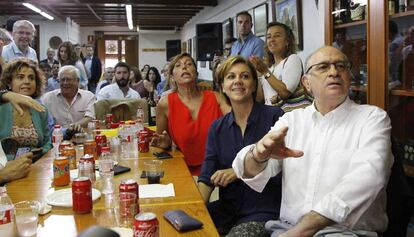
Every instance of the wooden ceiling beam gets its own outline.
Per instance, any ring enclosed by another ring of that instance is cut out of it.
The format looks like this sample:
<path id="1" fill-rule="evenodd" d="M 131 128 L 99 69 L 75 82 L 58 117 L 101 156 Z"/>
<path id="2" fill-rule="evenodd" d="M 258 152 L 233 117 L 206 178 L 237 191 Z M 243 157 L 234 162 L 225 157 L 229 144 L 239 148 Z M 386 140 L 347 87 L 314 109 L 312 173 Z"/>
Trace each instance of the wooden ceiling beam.
<path id="1" fill-rule="evenodd" d="M 144 4 L 150 6 L 161 5 L 165 6 L 166 5 L 177 5 L 200 6 L 217 6 L 218 0 L 147 0 L 119 1 L 97 0 L 80 0 L 76 1 L 72 0 L 31 0 L 30 2 L 35 5 L 38 4 L 46 4 L 51 6 L 56 5 L 64 5 L 95 4 L 130 4 L 137 5 Z M 15 4 L 22 3 L 26 0 L 18 0 L 13 2 Z"/>

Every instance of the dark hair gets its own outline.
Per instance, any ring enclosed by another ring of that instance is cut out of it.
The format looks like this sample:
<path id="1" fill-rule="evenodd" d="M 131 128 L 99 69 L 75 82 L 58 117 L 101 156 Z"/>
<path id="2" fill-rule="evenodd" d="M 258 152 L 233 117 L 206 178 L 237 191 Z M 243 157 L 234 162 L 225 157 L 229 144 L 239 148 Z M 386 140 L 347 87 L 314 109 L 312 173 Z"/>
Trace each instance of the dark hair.
<path id="1" fill-rule="evenodd" d="M 398 34 L 399 30 L 398 31 L 398 26 L 395 21 L 390 20 L 389 23 L 389 33 Z"/>
<path id="2" fill-rule="evenodd" d="M 145 67 L 151 68 L 150 67 L 150 65 L 146 64 L 145 64 L 141 70 L 142 71 L 143 71 Z"/>
<path id="3" fill-rule="evenodd" d="M 39 64 L 39 68 L 42 70 L 47 69 L 49 69 L 50 71 L 51 67 L 48 63 L 44 62 L 43 62 Z"/>
<path id="4" fill-rule="evenodd" d="M 126 63 L 121 61 L 119 62 L 114 66 L 114 68 L 115 72 L 118 67 L 123 67 L 127 68 L 127 69 L 129 73 L 131 69 L 130 66 Z"/>
<path id="5" fill-rule="evenodd" d="M 243 15 L 248 16 L 249 17 L 251 22 L 254 22 L 252 20 L 252 16 L 250 15 L 251 14 L 246 11 L 242 11 L 242 12 L 237 13 L 236 17 L 236 21 L 237 21 L 238 16 Z"/>
<path id="6" fill-rule="evenodd" d="M 134 72 L 134 75 L 133 82 L 136 83 L 142 80 L 142 76 L 140 71 L 138 67 L 136 66 L 132 66 L 130 70 Z"/>
<path id="7" fill-rule="evenodd" d="M 251 72 L 253 80 L 256 84 L 257 87 L 258 79 L 258 77 L 255 66 L 248 60 L 238 55 L 236 56 L 232 56 L 230 57 L 221 64 L 217 69 L 216 75 L 217 79 L 217 82 L 220 90 L 222 93 L 223 88 L 222 87 L 223 82 L 226 75 L 234 65 L 239 64 L 244 64 L 248 66 Z M 256 97 L 257 92 L 255 91 L 252 95 L 254 100 Z M 223 94 L 228 102 L 230 103 L 230 100 L 227 95 Z"/>
<path id="8" fill-rule="evenodd" d="M 68 41 L 62 42 L 59 46 L 57 53 L 57 57 L 62 66 L 67 65 L 75 65 L 78 60 L 78 58 L 74 49 L 74 45 L 70 42 Z M 65 47 L 68 55 L 68 57 L 67 61 L 63 62 L 61 58 L 60 51 L 61 47 Z"/>
<path id="9" fill-rule="evenodd" d="M 45 79 L 44 75 L 38 67 L 36 62 L 27 58 L 19 58 L 10 62 L 4 67 L 4 71 L 2 72 L 1 83 L 3 88 L 9 88 L 13 79 L 13 78 L 16 74 L 21 68 L 26 67 L 30 68 L 34 71 L 35 75 L 36 87 L 35 93 L 30 97 L 35 98 L 37 98 L 41 96 L 45 83 Z"/>
<path id="10" fill-rule="evenodd" d="M 13 30 L 13 26 L 16 21 L 22 20 L 23 19 L 19 16 L 11 16 L 7 19 L 6 24 L 6 30 L 10 32 L 14 31 Z"/>
<path id="11" fill-rule="evenodd" d="M 170 61 L 169 70 L 168 69 L 169 75 L 171 75 L 173 74 L 173 70 L 175 66 L 175 65 L 179 60 L 180 59 L 184 57 L 188 57 L 191 58 L 192 62 L 196 69 L 197 74 L 198 73 L 197 69 L 197 65 L 194 60 L 191 56 L 190 54 L 186 53 L 183 53 L 179 54 L 173 57 Z"/>
<path id="12" fill-rule="evenodd" d="M 288 45 L 284 56 L 285 58 L 291 55 L 292 54 L 296 53 L 296 49 L 295 38 L 293 33 L 291 29 L 286 25 L 282 23 L 278 22 L 271 22 L 267 25 L 266 34 L 270 27 L 278 26 L 284 29 L 288 41 Z M 268 67 L 272 66 L 275 62 L 273 55 L 269 50 L 267 46 L 267 36 L 266 38 L 266 42 L 264 46 L 264 51 L 265 55 L 264 56 L 264 60 Z"/>
<path id="13" fill-rule="evenodd" d="M 153 71 L 154 75 L 155 73 L 156 78 L 154 82 L 153 83 L 153 84 L 155 88 L 157 84 L 161 81 L 161 77 L 159 72 L 157 68 L 155 67 L 150 67 L 150 69 L 149 69 L 145 79 L 149 81 L 150 81 L 149 78 L 149 72 L 152 71 Z"/>

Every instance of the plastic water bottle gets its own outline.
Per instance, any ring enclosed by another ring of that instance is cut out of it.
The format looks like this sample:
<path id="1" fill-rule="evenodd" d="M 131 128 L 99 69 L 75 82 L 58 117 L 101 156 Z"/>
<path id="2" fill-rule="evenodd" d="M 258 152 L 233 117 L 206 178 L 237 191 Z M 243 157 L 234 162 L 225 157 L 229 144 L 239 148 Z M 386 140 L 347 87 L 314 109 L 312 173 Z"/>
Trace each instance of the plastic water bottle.
<path id="1" fill-rule="evenodd" d="M 114 171 L 113 169 L 114 163 L 110 154 L 110 150 L 109 147 L 102 147 L 102 150 L 101 157 L 99 161 L 99 170 L 101 178 L 102 184 L 102 188 L 101 192 L 104 194 L 112 194 L 114 191 L 113 176 L 114 178 Z"/>
<path id="2" fill-rule="evenodd" d="M 2 237 L 13 237 L 15 236 L 14 225 L 14 214 L 13 216 L 14 210 L 13 205 L 7 193 L 6 187 L 0 187 L 0 232 Z"/>
<path id="3" fill-rule="evenodd" d="M 56 124 L 54 127 L 52 134 L 52 142 L 53 144 L 55 157 L 58 157 L 59 155 L 59 146 L 63 140 L 63 134 L 62 130 L 61 125 Z"/>

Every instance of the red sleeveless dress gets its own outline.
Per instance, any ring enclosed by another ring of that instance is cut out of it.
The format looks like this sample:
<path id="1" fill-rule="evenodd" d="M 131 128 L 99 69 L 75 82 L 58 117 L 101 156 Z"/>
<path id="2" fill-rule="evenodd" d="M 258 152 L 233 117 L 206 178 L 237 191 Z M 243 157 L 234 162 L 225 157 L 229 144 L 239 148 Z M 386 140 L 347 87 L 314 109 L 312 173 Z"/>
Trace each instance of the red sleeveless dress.
<path id="1" fill-rule="evenodd" d="M 206 141 L 207 139 L 209 127 L 213 121 L 222 116 L 222 112 L 221 111 L 215 95 L 212 91 L 202 91 L 203 95 L 203 99 L 196 120 L 193 119 L 189 110 L 181 100 L 176 91 L 168 95 L 168 108 L 169 112 L 168 117 L 168 124 L 169 134 L 173 142 L 177 145 L 184 155 L 185 160 L 192 175 L 199 175 L 202 163 L 204 161 Z"/>

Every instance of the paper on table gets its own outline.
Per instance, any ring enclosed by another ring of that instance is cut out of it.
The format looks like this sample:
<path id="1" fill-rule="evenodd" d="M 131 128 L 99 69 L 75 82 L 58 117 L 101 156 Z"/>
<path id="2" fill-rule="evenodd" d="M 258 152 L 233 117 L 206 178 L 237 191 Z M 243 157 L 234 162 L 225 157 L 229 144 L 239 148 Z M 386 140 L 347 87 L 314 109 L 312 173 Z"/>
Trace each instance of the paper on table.
<path id="1" fill-rule="evenodd" d="M 139 185 L 139 198 L 146 198 L 165 197 L 173 197 L 175 196 L 174 185 L 171 183 L 166 185 L 160 184 L 155 184 Z"/>

